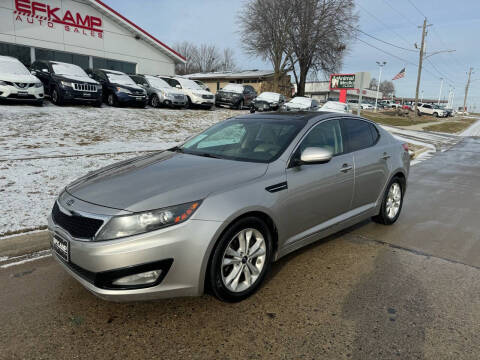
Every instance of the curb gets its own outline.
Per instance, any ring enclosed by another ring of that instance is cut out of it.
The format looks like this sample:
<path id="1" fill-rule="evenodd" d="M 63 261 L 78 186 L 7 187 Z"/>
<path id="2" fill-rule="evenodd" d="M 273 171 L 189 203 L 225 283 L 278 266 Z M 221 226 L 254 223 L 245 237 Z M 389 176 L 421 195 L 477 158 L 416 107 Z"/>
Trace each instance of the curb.
<path id="1" fill-rule="evenodd" d="M 48 230 L 41 230 L 43 231 L 38 231 L 11 236 L 4 238 L 0 238 L 0 258 L 5 257 L 9 258 L 29 254 L 50 248 L 50 236 Z"/>

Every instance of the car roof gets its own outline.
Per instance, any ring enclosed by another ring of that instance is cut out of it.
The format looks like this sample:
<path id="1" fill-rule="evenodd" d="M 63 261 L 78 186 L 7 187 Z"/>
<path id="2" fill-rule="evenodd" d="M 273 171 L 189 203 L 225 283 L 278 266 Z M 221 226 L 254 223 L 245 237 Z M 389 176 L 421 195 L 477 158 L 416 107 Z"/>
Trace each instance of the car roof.
<path id="1" fill-rule="evenodd" d="M 17 62 L 20 61 L 16 58 L 9 56 L 0 56 L 0 60 L 1 60 L 5 62 Z"/>
<path id="2" fill-rule="evenodd" d="M 106 69 L 98 69 L 98 70 L 108 73 L 120 75 L 126 75 L 125 73 L 118 71 Z"/>

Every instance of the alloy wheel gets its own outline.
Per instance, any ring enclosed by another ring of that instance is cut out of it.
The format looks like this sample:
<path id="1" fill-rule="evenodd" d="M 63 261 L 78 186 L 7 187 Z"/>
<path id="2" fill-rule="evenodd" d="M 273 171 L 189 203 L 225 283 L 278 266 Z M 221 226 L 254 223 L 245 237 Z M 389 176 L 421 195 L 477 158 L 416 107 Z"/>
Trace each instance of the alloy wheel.
<path id="1" fill-rule="evenodd" d="M 151 102 L 153 107 L 155 107 L 155 108 L 159 106 L 159 100 L 157 96 L 155 94 L 152 98 Z"/>
<path id="2" fill-rule="evenodd" d="M 52 100 L 54 104 L 57 104 L 58 100 L 58 94 L 56 89 L 54 89 L 52 95 Z"/>
<path id="3" fill-rule="evenodd" d="M 264 237 L 258 230 L 251 228 L 247 228 L 242 230 L 233 237 L 228 244 L 223 255 L 221 265 L 221 275 L 223 283 L 228 290 L 234 292 L 241 292 L 247 290 L 256 282 L 262 271 L 265 265 L 266 255 L 266 243 Z"/>
<path id="4" fill-rule="evenodd" d="M 386 206 L 386 213 L 389 219 L 394 219 L 397 215 L 399 211 L 401 203 L 402 194 L 400 185 L 398 183 L 394 182 L 391 186 L 388 193 L 387 197 Z"/>

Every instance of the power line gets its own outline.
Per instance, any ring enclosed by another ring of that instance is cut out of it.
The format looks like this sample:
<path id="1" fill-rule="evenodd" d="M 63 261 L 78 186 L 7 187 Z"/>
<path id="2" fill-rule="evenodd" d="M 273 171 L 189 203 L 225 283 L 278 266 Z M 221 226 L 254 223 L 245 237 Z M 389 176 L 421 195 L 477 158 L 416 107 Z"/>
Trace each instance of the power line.
<path id="1" fill-rule="evenodd" d="M 422 17 L 426 18 L 426 16 L 414 3 L 410 0 L 407 1 L 420 13 L 421 16 L 422 14 Z"/>
<path id="2" fill-rule="evenodd" d="M 396 9 L 386 0 L 383 1 L 396 13 L 400 15 L 404 18 L 411 24 L 416 27 L 417 25 L 409 18 L 402 13 L 400 12 Z"/>
<path id="3" fill-rule="evenodd" d="M 393 47 L 407 51 L 413 52 L 417 53 L 418 51 L 417 50 L 405 48 L 391 43 L 384 40 L 378 38 L 372 35 L 365 32 L 358 28 L 356 28 L 354 29 L 363 34 L 380 42 L 384 43 Z"/>
<path id="4" fill-rule="evenodd" d="M 369 11 L 359 4 L 357 2 L 357 6 L 359 7 L 365 12 L 373 18 L 379 23 L 386 29 L 390 31 L 394 34 L 399 38 L 403 40 L 406 44 L 411 45 L 410 41 L 406 40 L 407 39 L 400 34 L 392 29 L 391 26 L 390 26 L 386 24 L 373 14 Z"/>

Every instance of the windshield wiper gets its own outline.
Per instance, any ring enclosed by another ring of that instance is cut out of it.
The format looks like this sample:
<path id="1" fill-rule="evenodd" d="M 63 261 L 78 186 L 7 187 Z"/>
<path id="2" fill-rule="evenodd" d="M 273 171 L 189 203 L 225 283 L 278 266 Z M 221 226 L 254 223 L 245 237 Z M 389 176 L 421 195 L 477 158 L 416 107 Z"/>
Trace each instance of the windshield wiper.
<path id="1" fill-rule="evenodd" d="M 203 152 L 197 153 L 199 152 L 190 152 L 192 153 L 188 153 L 188 154 L 200 156 L 205 157 L 212 158 L 221 159 L 222 157 L 215 154 Z"/>
<path id="2" fill-rule="evenodd" d="M 167 149 L 167 151 L 177 152 L 182 153 L 184 153 L 184 149 L 178 146 L 174 146 L 174 147 Z"/>

